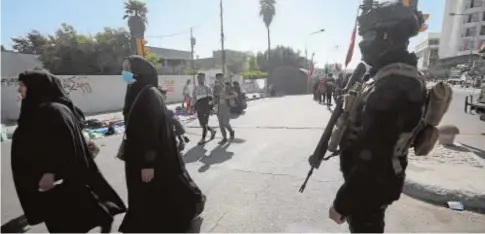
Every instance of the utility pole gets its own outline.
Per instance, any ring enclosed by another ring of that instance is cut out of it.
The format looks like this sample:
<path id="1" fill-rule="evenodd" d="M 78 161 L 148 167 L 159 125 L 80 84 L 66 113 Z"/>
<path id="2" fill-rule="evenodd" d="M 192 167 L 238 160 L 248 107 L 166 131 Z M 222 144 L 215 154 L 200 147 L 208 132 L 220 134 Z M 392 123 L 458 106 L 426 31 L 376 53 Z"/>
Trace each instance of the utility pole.
<path id="1" fill-rule="evenodd" d="M 225 67 L 226 59 L 224 45 L 224 35 L 223 18 L 223 2 L 224 1 L 220 0 L 220 20 L 221 30 L 220 28 L 221 34 L 221 44 L 222 62 L 222 72 L 225 77 L 225 72 L 226 68 Z"/>
<path id="2" fill-rule="evenodd" d="M 196 82 L 195 81 L 195 72 L 194 55 L 194 47 L 196 43 L 196 40 L 193 36 L 193 29 L 191 26 L 190 31 L 190 36 L 191 54 L 191 66 L 193 79 L 192 79 L 194 87 L 195 87 Z"/>

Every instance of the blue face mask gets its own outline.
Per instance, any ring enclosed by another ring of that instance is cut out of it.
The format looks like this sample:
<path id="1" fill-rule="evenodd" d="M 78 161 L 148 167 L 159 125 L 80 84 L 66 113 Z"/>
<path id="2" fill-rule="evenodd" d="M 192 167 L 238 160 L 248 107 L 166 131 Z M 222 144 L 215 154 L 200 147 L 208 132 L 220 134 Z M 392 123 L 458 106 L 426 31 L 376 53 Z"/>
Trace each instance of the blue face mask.
<path id="1" fill-rule="evenodd" d="M 124 81 L 128 84 L 132 84 L 137 81 L 136 80 L 135 78 L 134 80 L 134 74 L 130 72 L 123 70 L 121 74 L 123 78 Z"/>

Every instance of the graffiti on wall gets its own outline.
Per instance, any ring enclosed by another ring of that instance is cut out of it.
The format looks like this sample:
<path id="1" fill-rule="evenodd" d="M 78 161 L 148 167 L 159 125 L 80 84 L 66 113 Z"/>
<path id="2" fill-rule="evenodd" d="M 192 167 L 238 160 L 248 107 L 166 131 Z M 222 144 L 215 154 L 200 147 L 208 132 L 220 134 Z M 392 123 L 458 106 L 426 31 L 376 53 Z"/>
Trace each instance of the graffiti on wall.
<path id="1" fill-rule="evenodd" d="M 86 76 L 69 76 L 71 77 L 66 77 L 63 79 L 61 79 L 64 90 L 69 94 L 73 92 L 91 93 L 92 91 L 89 80 Z"/>
<path id="2" fill-rule="evenodd" d="M 73 93 L 74 92 L 91 93 L 92 89 L 89 80 L 86 76 L 69 76 L 67 77 L 60 77 L 61 82 L 63 87 L 67 94 Z M 1 85 L 2 87 L 6 87 L 17 86 L 18 80 L 18 78 L 2 78 L 1 81 Z"/>
<path id="3" fill-rule="evenodd" d="M 175 85 L 175 81 L 173 80 L 165 80 L 164 83 L 164 88 L 168 89 L 167 90 L 167 93 L 173 93 L 174 91 Z"/>

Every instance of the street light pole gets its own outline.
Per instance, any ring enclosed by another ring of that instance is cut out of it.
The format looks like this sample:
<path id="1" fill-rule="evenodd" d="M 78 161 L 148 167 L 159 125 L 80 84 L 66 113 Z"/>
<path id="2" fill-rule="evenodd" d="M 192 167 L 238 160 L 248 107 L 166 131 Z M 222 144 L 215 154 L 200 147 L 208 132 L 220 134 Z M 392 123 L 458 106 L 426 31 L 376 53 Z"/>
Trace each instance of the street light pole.
<path id="1" fill-rule="evenodd" d="M 195 71 L 194 54 L 194 48 L 196 41 L 196 40 L 193 36 L 193 29 L 191 26 L 190 31 L 190 36 L 191 54 L 191 65 L 193 82 L 194 86 L 196 84 L 195 79 Z"/>
<path id="2" fill-rule="evenodd" d="M 308 63 L 308 41 L 311 36 L 316 34 L 321 33 L 325 31 L 325 29 L 322 29 L 318 30 L 307 35 L 307 37 L 305 43 L 305 69 L 309 70 Z"/>
<path id="3" fill-rule="evenodd" d="M 224 34 L 223 17 L 223 2 L 224 1 L 220 0 L 220 22 L 221 30 L 220 28 L 221 34 L 221 44 L 222 62 L 222 72 L 224 75 L 225 77 L 225 64 L 226 60 L 224 44 Z"/>

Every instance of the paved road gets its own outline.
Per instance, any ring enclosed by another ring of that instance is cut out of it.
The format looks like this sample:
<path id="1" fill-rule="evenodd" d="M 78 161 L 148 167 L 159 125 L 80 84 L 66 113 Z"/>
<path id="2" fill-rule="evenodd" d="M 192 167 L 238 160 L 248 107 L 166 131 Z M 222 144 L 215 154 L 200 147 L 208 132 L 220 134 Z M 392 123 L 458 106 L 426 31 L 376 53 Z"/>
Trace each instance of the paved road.
<path id="1" fill-rule="evenodd" d="M 259 100 L 249 103 L 247 113 L 232 121 L 236 131 L 236 142 L 224 148 L 217 147 L 215 142 L 210 142 L 203 148 L 193 146 L 200 136 L 200 131 L 194 122 L 188 124 L 188 135 L 192 140 L 184 157 L 189 171 L 208 198 L 201 228 L 201 232 L 347 232 L 346 225 L 339 226 L 328 220 L 327 213 L 336 192 L 342 182 L 337 159 L 327 162 L 315 173 L 303 194 L 298 193 L 298 189 L 308 170 L 307 157 L 314 148 L 330 115 L 329 110 L 312 101 L 310 96 L 292 96 Z M 387 232 L 485 232 L 485 216 L 468 212 L 458 212 L 417 201 L 403 195 L 401 199 L 390 207 L 386 218 Z M 104 145 L 96 161 L 107 178 L 125 200 L 126 196 L 122 162 L 113 159 L 121 136 L 116 136 L 98 140 L 98 144 Z M 21 213 L 12 184 L 11 173 L 9 169 L 9 144 L 5 143 L 2 148 L 2 224 Z M 42 224 L 29 230 L 39 232 L 46 231 Z M 116 220 L 116 228 L 122 218 L 121 214 Z M 216 118 L 211 118 L 211 124 L 216 125 Z"/>
<path id="2" fill-rule="evenodd" d="M 452 124 L 458 126 L 460 130 L 460 134 L 457 138 L 458 141 L 478 149 L 482 151 L 483 157 L 485 157 L 485 144 L 482 143 L 485 142 L 485 135 L 481 135 L 485 132 L 485 122 L 479 120 L 479 116 L 475 114 L 464 113 L 464 103 L 465 97 L 471 93 L 471 89 L 460 88 L 455 86 L 453 89 L 453 99 L 450 105 L 450 107 L 443 120 L 441 124 Z"/>

